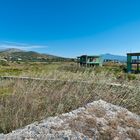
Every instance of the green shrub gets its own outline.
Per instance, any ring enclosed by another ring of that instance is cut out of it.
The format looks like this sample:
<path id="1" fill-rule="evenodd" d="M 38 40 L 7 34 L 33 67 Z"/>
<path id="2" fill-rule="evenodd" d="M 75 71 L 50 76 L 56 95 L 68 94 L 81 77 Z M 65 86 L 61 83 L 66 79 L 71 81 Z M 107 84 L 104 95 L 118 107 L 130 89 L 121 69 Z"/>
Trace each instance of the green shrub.
<path id="1" fill-rule="evenodd" d="M 132 74 L 128 74 L 127 77 L 129 81 L 132 80 L 136 80 L 137 76 L 136 78 L 136 75 Z"/>
<path id="2" fill-rule="evenodd" d="M 0 60 L 0 65 L 3 66 L 9 66 L 8 62 L 4 60 Z"/>

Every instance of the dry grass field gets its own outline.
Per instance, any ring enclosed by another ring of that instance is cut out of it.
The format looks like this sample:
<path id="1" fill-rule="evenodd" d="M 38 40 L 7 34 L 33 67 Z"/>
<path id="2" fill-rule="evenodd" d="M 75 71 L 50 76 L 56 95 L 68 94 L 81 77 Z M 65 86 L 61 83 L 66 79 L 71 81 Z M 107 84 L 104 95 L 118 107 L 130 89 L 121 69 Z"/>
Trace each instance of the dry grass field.
<path id="1" fill-rule="evenodd" d="M 1 79 L 0 82 L 0 132 L 7 133 L 17 128 L 19 128 L 33 122 L 38 121 L 47 117 L 57 115 L 66 112 L 68 112 L 95 100 L 102 99 L 108 102 L 125 107 L 131 111 L 140 115 L 140 109 L 139 111 L 140 102 L 140 98 L 139 75 L 132 75 L 124 73 L 121 67 L 111 68 L 113 67 L 91 68 L 79 68 L 76 64 L 72 63 L 67 63 L 32 63 L 24 64 L 26 63 L 16 64 L 11 64 L 7 66 L 0 66 L 0 76 L 16 76 L 23 77 L 21 76 L 32 77 L 36 77 L 44 79 L 53 79 L 55 81 L 23 80 L 19 79 L 14 80 L 10 80 Z M 124 85 L 126 86 L 112 86 L 107 83 L 115 83 Z M 55 80 L 59 79 L 61 81 L 56 81 Z M 91 81 L 89 82 L 82 82 L 84 81 Z"/>

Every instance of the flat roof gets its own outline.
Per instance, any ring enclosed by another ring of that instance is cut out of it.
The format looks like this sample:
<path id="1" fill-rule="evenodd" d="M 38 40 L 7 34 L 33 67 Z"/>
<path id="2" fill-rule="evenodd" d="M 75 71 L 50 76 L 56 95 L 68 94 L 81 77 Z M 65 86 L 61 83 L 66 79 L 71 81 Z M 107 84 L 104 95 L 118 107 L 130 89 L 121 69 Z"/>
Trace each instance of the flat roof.
<path id="1" fill-rule="evenodd" d="M 82 56 L 78 56 L 81 57 L 100 57 L 100 55 L 80 55 Z"/>
<path id="2" fill-rule="evenodd" d="M 140 53 L 127 53 L 127 55 L 134 56 L 140 56 Z"/>

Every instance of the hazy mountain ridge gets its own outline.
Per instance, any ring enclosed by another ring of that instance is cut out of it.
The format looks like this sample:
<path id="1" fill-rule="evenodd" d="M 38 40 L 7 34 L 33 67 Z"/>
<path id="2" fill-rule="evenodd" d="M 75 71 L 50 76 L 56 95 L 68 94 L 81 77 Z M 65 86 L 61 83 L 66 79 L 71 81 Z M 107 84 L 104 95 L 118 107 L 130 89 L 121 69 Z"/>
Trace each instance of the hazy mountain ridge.
<path id="1" fill-rule="evenodd" d="M 47 61 L 51 60 L 55 61 L 62 60 L 67 60 L 67 58 L 65 58 L 53 55 L 47 54 L 42 54 L 37 52 L 31 51 L 26 51 L 18 49 L 13 48 L 9 48 L 11 49 L 0 50 L 0 57 L 2 58 L 6 58 L 4 59 L 15 61 L 13 60 L 17 61 L 15 60 L 26 61 Z"/>
<path id="2" fill-rule="evenodd" d="M 103 60 L 107 59 L 112 60 L 116 60 L 122 62 L 126 62 L 127 58 L 126 56 L 116 55 L 111 54 L 107 53 L 106 54 L 102 54 L 101 56 Z"/>
<path id="3" fill-rule="evenodd" d="M 6 49 L 2 49 L 1 48 L 0 53 L 8 53 L 21 52 L 25 52 L 25 51 L 20 49 L 14 48 L 10 48 Z"/>
<path id="4" fill-rule="evenodd" d="M 44 54 L 42 54 L 37 52 L 31 51 L 27 51 L 19 49 L 13 48 L 8 48 L 10 49 L 0 50 L 0 57 L 8 59 L 8 60 L 12 58 L 12 59 L 16 60 L 19 59 L 25 61 L 31 61 L 29 60 L 38 61 L 54 60 L 60 59 L 63 60 L 68 60 L 68 58 L 61 57 L 53 55 L 47 54 L 42 53 Z M 112 60 L 116 60 L 120 62 L 126 62 L 126 56 L 116 55 L 111 54 L 107 53 L 106 54 L 102 54 L 101 56 L 103 60 L 107 60 L 105 59 Z"/>

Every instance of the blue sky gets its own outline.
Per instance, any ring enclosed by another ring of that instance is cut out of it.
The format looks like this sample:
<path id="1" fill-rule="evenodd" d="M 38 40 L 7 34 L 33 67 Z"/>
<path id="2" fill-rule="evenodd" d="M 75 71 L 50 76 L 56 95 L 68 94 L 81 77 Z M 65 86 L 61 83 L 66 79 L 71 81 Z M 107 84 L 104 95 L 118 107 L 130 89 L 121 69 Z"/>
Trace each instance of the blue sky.
<path id="1" fill-rule="evenodd" d="M 62 56 L 71 57 L 75 57 L 82 54 L 96 54 L 111 53 L 115 54 L 124 55 L 128 52 L 135 52 L 140 51 L 140 0 L 0 0 L 0 49 L 7 48 L 21 48 L 21 49 L 37 51 L 43 53 L 47 53 Z"/>

